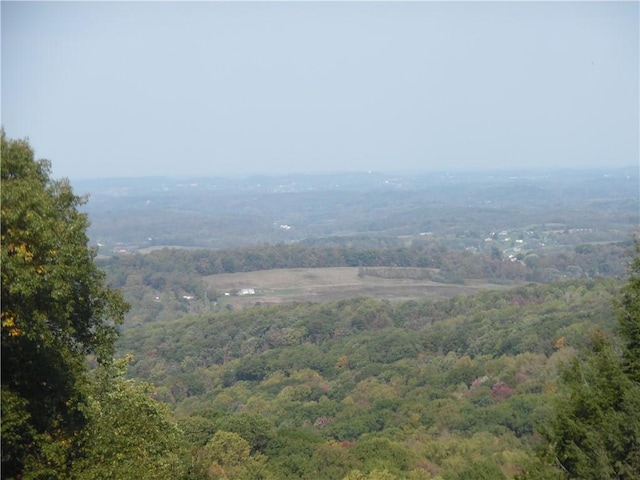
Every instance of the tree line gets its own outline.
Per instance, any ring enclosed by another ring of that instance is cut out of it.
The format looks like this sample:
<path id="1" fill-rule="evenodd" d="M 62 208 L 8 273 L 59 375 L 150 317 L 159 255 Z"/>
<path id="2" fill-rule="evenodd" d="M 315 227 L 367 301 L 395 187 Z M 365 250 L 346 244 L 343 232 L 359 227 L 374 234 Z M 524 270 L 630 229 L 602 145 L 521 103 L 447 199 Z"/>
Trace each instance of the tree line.
<path id="1" fill-rule="evenodd" d="M 626 272 L 630 242 L 618 244 L 594 245 L 582 245 L 571 250 L 556 252 L 530 252 L 511 259 L 505 258 L 499 250 L 488 253 L 451 249 L 439 243 L 417 243 L 407 247 L 360 248 L 356 247 L 315 247 L 296 244 L 281 244 L 233 249 L 213 250 L 202 249 L 196 250 L 166 248 L 149 253 L 113 257 L 99 261 L 101 268 L 110 273 L 115 284 L 122 284 L 123 270 L 134 269 L 143 273 L 148 282 L 152 282 L 151 276 L 171 273 L 207 275 L 277 269 L 294 268 L 357 267 L 407 267 L 440 269 L 443 279 L 468 278 L 499 279 L 535 281 L 554 281 L 569 277 L 621 276 Z"/>

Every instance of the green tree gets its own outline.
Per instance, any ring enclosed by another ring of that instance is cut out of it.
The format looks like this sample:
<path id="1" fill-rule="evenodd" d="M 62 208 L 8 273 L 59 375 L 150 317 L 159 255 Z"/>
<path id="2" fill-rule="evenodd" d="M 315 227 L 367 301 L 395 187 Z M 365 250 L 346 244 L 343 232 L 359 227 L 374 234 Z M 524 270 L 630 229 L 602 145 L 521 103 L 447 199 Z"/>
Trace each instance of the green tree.
<path id="1" fill-rule="evenodd" d="M 332 440 L 322 444 L 318 444 L 314 450 L 312 461 L 313 465 L 313 478 L 320 480 L 330 480 L 343 478 L 352 471 L 362 467 L 362 463 L 351 455 L 349 444 L 344 444 Z"/>
<path id="2" fill-rule="evenodd" d="M 259 453 L 251 455 L 249 443 L 238 433 L 218 430 L 203 448 L 199 449 L 196 461 L 200 469 L 205 471 L 207 478 L 250 480 L 274 479 L 267 466 L 267 457 Z"/>
<path id="3" fill-rule="evenodd" d="M 498 465 L 489 459 L 473 463 L 455 475 L 444 475 L 445 480 L 505 480 L 507 478 Z"/>
<path id="4" fill-rule="evenodd" d="M 102 365 L 92 372 L 86 409 L 88 423 L 81 433 L 77 443 L 83 455 L 73 463 L 70 477 L 80 480 L 160 478 L 178 479 L 183 477 L 187 469 L 189 454 L 183 434 L 176 425 L 168 421 L 169 407 L 151 399 L 153 386 L 124 378 L 128 358 L 109 365 Z"/>
<path id="5" fill-rule="evenodd" d="M 364 437 L 358 441 L 352 450 L 352 455 L 363 462 L 365 471 L 380 470 L 387 470 L 395 474 L 399 474 L 408 471 L 415 461 L 414 454 L 403 445 L 383 437 Z"/>
<path id="6" fill-rule="evenodd" d="M 178 420 L 178 427 L 183 431 L 185 439 L 188 442 L 193 446 L 198 448 L 203 447 L 218 429 L 217 423 L 213 420 L 197 414 Z"/>
<path id="7" fill-rule="evenodd" d="M 226 416 L 221 419 L 218 424 L 218 429 L 239 434 L 242 438 L 248 442 L 252 454 L 263 451 L 275 435 L 275 429 L 268 420 L 260 416 L 246 413 L 240 413 L 232 415 Z"/>
<path id="8" fill-rule="evenodd" d="M 204 447 L 199 451 L 199 461 L 207 467 L 210 477 L 225 477 L 236 467 L 247 461 L 250 457 L 250 447 L 248 442 L 235 432 L 217 431 Z"/>
<path id="9" fill-rule="evenodd" d="M 75 195 L 67 180 L 55 181 L 50 178 L 50 163 L 44 160 L 36 161 L 27 140 L 8 140 L 3 129 L 1 135 L 1 242 L 2 419 L 2 478 L 45 476 L 62 477 L 72 454 L 75 435 L 87 421 L 84 410 L 86 373 L 85 356 L 94 353 L 99 361 L 111 358 L 117 325 L 122 322 L 126 306 L 120 295 L 103 285 L 104 275 L 94 264 L 95 251 L 87 247 L 87 216 L 77 209 L 85 200 Z"/>
<path id="10" fill-rule="evenodd" d="M 619 357 L 606 337 L 594 335 L 592 353 L 585 361 L 576 357 L 562 374 L 563 391 L 556 405 L 556 415 L 549 433 L 555 459 L 568 478 L 594 479 L 635 479 L 640 473 L 640 450 L 639 446 L 640 432 L 640 387 L 632 382 L 625 374 Z"/>
<path id="11" fill-rule="evenodd" d="M 314 466 L 313 457 L 317 447 L 321 442 L 320 437 L 313 431 L 305 429 L 291 428 L 284 428 L 277 430 L 275 438 L 271 441 L 265 450 L 265 454 L 269 457 L 269 462 L 274 473 L 279 479 L 304 478 L 312 478 L 314 471 Z"/>
<path id="12" fill-rule="evenodd" d="M 547 464 L 555 464 L 567 478 L 592 479 L 637 479 L 640 475 L 640 383 L 638 378 L 640 357 L 640 251 L 636 243 L 636 255 L 632 262 L 629 279 L 622 293 L 622 307 L 618 317 L 622 346 L 622 356 L 605 334 L 598 332 L 592 336 L 591 349 L 586 358 L 575 357 L 561 373 L 560 395 L 556 403 L 555 416 L 545 434 L 548 441 L 548 449 L 541 455 Z M 527 478 L 539 478 L 539 468 L 533 467 Z"/>
<path id="13" fill-rule="evenodd" d="M 619 324 L 619 332 L 624 342 L 623 351 L 623 362 L 625 371 L 629 378 L 637 384 L 640 383 L 640 239 L 634 243 L 635 249 L 635 254 L 630 267 L 630 273 L 628 281 L 623 290 L 620 313 L 618 318 Z"/>
<path id="14" fill-rule="evenodd" d="M 385 469 L 381 470 L 375 469 L 368 473 L 364 473 L 359 470 L 355 470 L 351 471 L 348 475 L 343 478 L 343 480 L 396 480 L 399 478 L 397 476 Z"/>

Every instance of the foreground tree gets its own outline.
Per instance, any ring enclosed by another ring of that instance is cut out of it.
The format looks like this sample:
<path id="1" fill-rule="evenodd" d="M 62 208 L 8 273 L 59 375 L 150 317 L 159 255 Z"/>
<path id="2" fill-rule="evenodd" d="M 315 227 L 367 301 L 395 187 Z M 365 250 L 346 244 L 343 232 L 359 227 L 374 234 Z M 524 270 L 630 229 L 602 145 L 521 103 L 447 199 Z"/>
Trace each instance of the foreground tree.
<path id="1" fill-rule="evenodd" d="M 159 479 L 180 479 L 186 475 L 190 456 L 183 435 L 176 425 L 168 421 L 169 409 L 166 404 L 161 404 L 151 398 L 152 385 L 125 379 L 126 367 L 131 358 L 125 358 L 108 365 L 101 365 L 91 372 L 86 408 L 88 424 L 78 436 L 78 449 L 81 453 L 71 466 L 69 477 L 79 480 L 136 479 L 148 478 Z"/>
<path id="2" fill-rule="evenodd" d="M 556 417 L 550 433 L 556 461 L 569 478 L 592 479 L 635 479 L 640 475 L 640 387 L 626 376 L 619 358 L 609 340 L 595 334 L 593 341 L 592 352 L 586 361 L 574 360 L 562 375 L 564 390 L 556 409 Z"/>
<path id="3" fill-rule="evenodd" d="M 640 247 L 636 242 L 636 253 L 631 266 L 629 279 L 622 293 L 621 307 L 618 319 L 622 344 L 619 349 L 601 332 L 593 334 L 590 351 L 585 358 L 574 358 L 561 374 L 560 395 L 556 403 L 554 419 L 545 433 L 548 442 L 547 449 L 542 455 L 543 462 L 531 468 L 525 479 L 551 478 L 549 467 L 555 466 L 561 476 L 570 479 L 636 479 L 640 477 L 640 257 Z"/>
<path id="4" fill-rule="evenodd" d="M 637 385 L 640 384 L 640 239 L 635 244 L 635 254 L 630 269 L 630 275 L 623 292 L 619 317 L 619 329 L 620 335 L 624 342 L 623 347 L 623 367 L 628 378 Z"/>
<path id="5" fill-rule="evenodd" d="M 77 209 L 85 200 L 75 195 L 67 180 L 55 181 L 50 178 L 50 163 L 44 160 L 36 161 L 27 141 L 7 139 L 3 130 L 1 136 L 1 257 L 2 393 L 2 478 L 63 478 L 74 456 L 77 434 L 86 423 L 86 354 L 93 354 L 99 363 L 111 358 L 117 325 L 122 322 L 126 306 L 119 293 L 103 286 L 104 275 L 94 264 L 95 251 L 87 247 L 87 217 Z"/>

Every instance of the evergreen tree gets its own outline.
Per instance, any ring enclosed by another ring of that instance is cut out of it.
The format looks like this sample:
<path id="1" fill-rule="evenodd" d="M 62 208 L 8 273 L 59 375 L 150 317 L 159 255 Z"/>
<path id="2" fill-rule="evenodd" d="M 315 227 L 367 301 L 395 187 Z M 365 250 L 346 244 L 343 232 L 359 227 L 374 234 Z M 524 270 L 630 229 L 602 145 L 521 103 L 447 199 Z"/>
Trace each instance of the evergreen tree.
<path id="1" fill-rule="evenodd" d="M 592 336 L 591 347 L 585 358 L 575 357 L 561 373 L 560 395 L 556 403 L 553 421 L 545 433 L 549 448 L 542 454 L 543 461 L 556 466 L 565 478 L 602 480 L 613 479 L 640 479 L 640 249 L 636 242 L 636 253 L 631 264 L 630 275 L 622 293 L 621 309 L 618 318 L 622 355 L 605 334 L 598 332 Z M 534 466 L 525 478 L 540 478 L 541 466 Z"/>
<path id="2" fill-rule="evenodd" d="M 624 368 L 627 375 L 636 384 L 640 383 L 640 240 L 635 242 L 635 255 L 630 267 L 630 275 L 627 283 L 624 289 L 621 302 L 622 306 L 619 316 L 619 329 L 620 335 L 624 342 L 623 348 L 624 364 Z"/>
<path id="3" fill-rule="evenodd" d="M 640 387 L 625 374 L 620 357 L 616 353 L 610 341 L 604 336 L 597 334 L 593 337 L 592 352 L 586 360 L 574 359 L 561 376 L 564 391 L 557 403 L 555 420 L 551 428 L 551 437 L 554 453 L 559 466 L 569 478 L 592 479 L 627 479 L 638 478 L 640 467 L 638 452 L 640 433 Z"/>

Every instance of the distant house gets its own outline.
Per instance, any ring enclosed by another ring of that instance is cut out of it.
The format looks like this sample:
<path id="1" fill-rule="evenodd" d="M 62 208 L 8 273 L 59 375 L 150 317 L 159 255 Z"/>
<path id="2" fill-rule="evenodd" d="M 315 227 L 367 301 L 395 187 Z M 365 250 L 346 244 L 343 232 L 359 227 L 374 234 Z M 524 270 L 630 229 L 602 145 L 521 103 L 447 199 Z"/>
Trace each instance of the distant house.
<path id="1" fill-rule="evenodd" d="M 134 253 L 139 250 L 139 246 L 137 245 L 126 245 L 120 244 L 115 247 L 112 250 L 113 253 L 123 255 Z"/>
<path id="2" fill-rule="evenodd" d="M 182 298 L 186 300 L 191 300 L 195 299 L 195 296 L 193 295 L 183 295 L 183 297 Z"/>
<path id="3" fill-rule="evenodd" d="M 255 289 L 251 288 L 244 288 L 238 291 L 238 295 L 254 295 L 255 293 Z"/>

